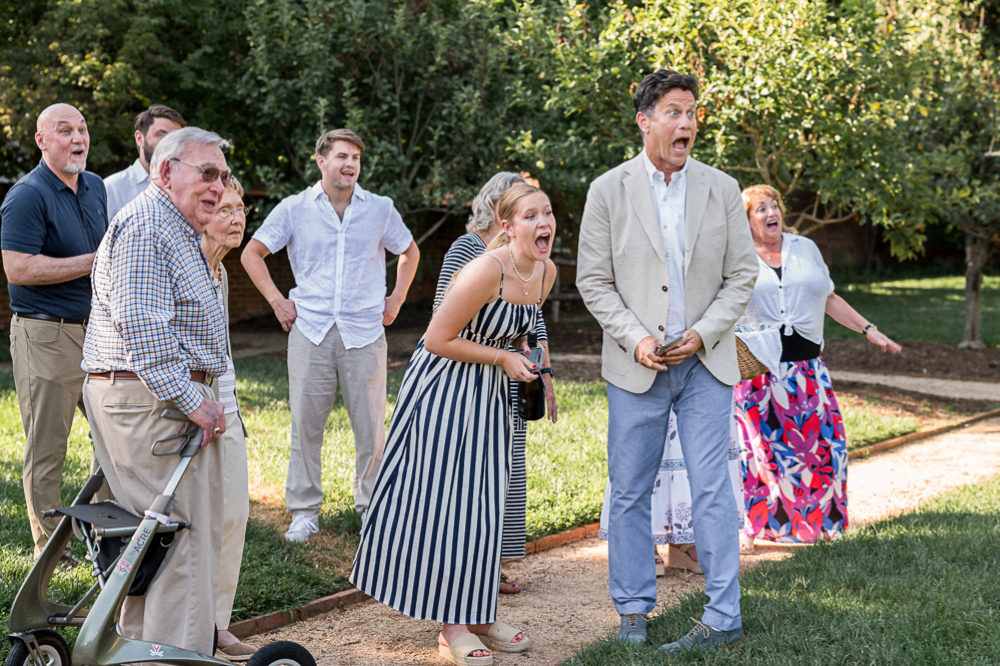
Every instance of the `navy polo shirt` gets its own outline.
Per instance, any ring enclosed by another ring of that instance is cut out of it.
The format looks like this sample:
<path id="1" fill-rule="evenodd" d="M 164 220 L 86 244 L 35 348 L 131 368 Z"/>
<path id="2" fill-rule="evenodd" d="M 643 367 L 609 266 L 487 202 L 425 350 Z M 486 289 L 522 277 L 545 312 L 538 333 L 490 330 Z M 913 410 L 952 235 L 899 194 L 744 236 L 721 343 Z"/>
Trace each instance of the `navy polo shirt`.
<path id="1" fill-rule="evenodd" d="M 0 248 L 28 254 L 64 258 L 96 252 L 107 228 L 107 200 L 105 187 L 101 178 L 90 172 L 79 173 L 76 193 L 56 176 L 42 160 L 38 166 L 22 178 L 11 188 L 0 207 Z M 91 283 L 89 275 L 62 283 L 47 285 L 16 285 L 8 283 L 11 310 L 23 313 L 41 313 L 68 319 L 87 319 L 91 306 Z"/>

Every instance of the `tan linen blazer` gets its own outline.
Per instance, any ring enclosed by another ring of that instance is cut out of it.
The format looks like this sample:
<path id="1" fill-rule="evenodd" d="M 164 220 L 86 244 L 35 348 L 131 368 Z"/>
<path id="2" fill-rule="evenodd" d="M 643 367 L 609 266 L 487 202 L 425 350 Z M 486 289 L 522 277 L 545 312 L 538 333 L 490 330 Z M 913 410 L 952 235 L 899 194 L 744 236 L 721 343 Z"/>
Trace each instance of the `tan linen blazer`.
<path id="1" fill-rule="evenodd" d="M 587 307 L 603 328 L 602 375 L 611 384 L 636 394 L 650 389 L 657 373 L 635 361 L 635 347 L 648 335 L 662 340 L 670 295 L 670 286 L 659 225 L 646 172 L 640 155 L 599 176 L 590 187 L 581 224 L 576 284 Z M 704 345 L 697 355 L 713 375 L 728 386 L 740 381 L 733 328 L 751 298 L 758 270 L 756 253 L 737 181 L 724 173 L 688 157 L 685 230 L 684 295 L 688 327 L 699 332 Z"/>

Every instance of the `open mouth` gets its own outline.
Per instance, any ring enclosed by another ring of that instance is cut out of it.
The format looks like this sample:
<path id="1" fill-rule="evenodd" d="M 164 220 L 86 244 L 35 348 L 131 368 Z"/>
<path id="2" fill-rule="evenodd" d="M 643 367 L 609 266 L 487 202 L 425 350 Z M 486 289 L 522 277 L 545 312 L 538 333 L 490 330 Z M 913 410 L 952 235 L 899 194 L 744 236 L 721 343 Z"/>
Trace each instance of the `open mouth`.
<path id="1" fill-rule="evenodd" d="M 770 220 L 766 222 L 766 228 L 769 230 L 773 230 L 778 229 L 780 225 L 778 221 L 776 220 Z"/>
<path id="2" fill-rule="evenodd" d="M 537 237 L 535 242 L 535 246 L 538 251 L 543 254 L 547 254 L 550 249 L 550 235 L 548 232 L 544 232 Z"/>
<path id="3" fill-rule="evenodd" d="M 342 170 L 341 172 L 342 176 L 346 177 L 347 178 L 352 178 L 355 176 L 355 172 L 351 170 Z"/>
<path id="4" fill-rule="evenodd" d="M 683 154 L 687 152 L 690 142 L 690 138 L 684 137 L 675 140 L 672 145 L 675 151 L 675 152 Z"/>
<path id="5" fill-rule="evenodd" d="M 71 149 L 70 154 L 71 157 L 77 159 L 83 159 L 85 156 L 85 152 L 86 152 L 84 147 L 76 147 Z"/>

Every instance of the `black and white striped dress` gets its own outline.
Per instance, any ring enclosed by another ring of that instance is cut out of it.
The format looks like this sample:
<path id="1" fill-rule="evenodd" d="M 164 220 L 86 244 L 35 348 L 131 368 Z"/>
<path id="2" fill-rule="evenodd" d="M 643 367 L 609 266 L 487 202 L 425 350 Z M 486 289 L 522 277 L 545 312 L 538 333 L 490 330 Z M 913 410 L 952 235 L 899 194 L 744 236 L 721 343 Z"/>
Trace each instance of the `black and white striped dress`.
<path id="1" fill-rule="evenodd" d="M 522 558 L 525 553 L 526 529 L 526 476 L 525 453 L 527 424 L 513 409 L 513 452 L 509 485 L 504 515 L 502 550 L 502 558 Z M 475 233 L 467 233 L 454 241 L 445 255 L 437 285 L 434 307 L 439 305 L 454 274 L 468 263 L 485 252 L 487 244 Z M 539 311 L 535 331 L 539 341 L 547 340 L 547 333 L 541 310 Z M 510 381 L 512 405 L 517 403 L 517 382 Z"/>
<path id="2" fill-rule="evenodd" d="M 478 624 L 495 622 L 499 582 L 502 526 L 512 455 L 510 384 L 502 367 L 453 361 L 427 352 L 422 339 L 412 356 L 399 393 L 382 462 L 350 580 L 363 592 L 411 617 L 453 624 Z M 520 306 L 506 301 L 501 297 L 482 307 L 460 336 L 502 350 L 514 339 L 530 332 L 541 302 Z"/>

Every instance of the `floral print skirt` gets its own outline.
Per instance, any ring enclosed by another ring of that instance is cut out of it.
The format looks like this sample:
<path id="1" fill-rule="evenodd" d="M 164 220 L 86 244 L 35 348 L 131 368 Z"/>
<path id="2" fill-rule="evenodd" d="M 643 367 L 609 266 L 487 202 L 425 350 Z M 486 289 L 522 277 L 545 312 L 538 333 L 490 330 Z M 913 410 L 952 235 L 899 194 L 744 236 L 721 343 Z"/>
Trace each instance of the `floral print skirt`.
<path id="1" fill-rule="evenodd" d="M 781 377 L 769 373 L 738 383 L 735 388 L 736 414 L 740 433 L 743 463 L 745 512 L 744 533 L 749 537 L 784 543 L 812 543 L 818 540 L 840 538 L 848 526 L 847 503 L 847 450 L 844 425 L 832 387 L 828 370 L 821 356 L 811 360 L 781 363 Z"/>
<path id="2" fill-rule="evenodd" d="M 692 494 L 677 428 L 675 413 L 670 411 L 667 435 L 651 498 L 651 530 L 655 544 L 671 544 L 679 545 L 695 543 L 692 512 Z M 739 530 L 744 522 L 743 482 L 741 474 L 740 447 L 735 409 L 730 415 L 730 439 L 728 453 L 728 476 L 736 501 L 737 511 L 732 526 L 732 530 Z M 606 485 L 599 532 L 599 539 L 608 540 L 608 521 L 610 506 L 611 485 L 609 480 Z"/>

